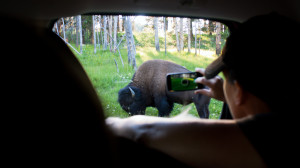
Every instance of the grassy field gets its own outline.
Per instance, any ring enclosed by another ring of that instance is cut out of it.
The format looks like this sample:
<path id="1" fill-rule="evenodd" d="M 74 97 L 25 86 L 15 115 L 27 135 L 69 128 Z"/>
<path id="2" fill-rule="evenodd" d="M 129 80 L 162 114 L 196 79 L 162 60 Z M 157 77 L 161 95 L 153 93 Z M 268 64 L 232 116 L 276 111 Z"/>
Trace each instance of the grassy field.
<path id="1" fill-rule="evenodd" d="M 123 111 L 117 101 L 118 91 L 129 83 L 135 71 L 127 64 L 127 52 L 126 48 L 120 50 L 121 55 L 124 62 L 124 68 L 122 65 L 120 57 L 118 52 L 114 53 L 110 52 L 109 50 L 105 51 L 97 49 L 97 53 L 95 55 L 93 51 L 94 50 L 93 45 L 83 45 L 83 53 L 80 55 L 74 52 L 78 59 L 79 59 L 90 78 L 102 102 L 106 116 L 128 117 L 127 113 Z M 154 47 L 148 46 L 137 46 L 137 50 L 136 61 L 138 66 L 147 60 L 158 59 L 168 60 L 181 65 L 192 71 L 197 67 L 206 67 L 210 62 L 216 58 L 215 51 L 211 50 L 201 49 L 201 55 L 195 56 L 193 48 L 189 54 L 186 48 L 184 52 L 178 53 L 176 48 L 169 47 L 167 51 L 168 51 L 166 56 L 162 45 L 161 52 L 157 52 Z M 213 99 L 212 100 L 209 107 L 211 113 L 209 118 L 218 119 L 222 106 L 222 103 Z M 170 116 L 174 116 L 180 113 L 184 107 L 176 103 L 173 111 Z M 146 111 L 146 115 L 158 116 L 158 112 L 156 108 L 148 107 Z M 189 113 L 198 117 L 198 114 L 194 104 L 190 104 L 192 107 Z M 117 62 L 119 70 L 118 73 L 115 62 Z"/>

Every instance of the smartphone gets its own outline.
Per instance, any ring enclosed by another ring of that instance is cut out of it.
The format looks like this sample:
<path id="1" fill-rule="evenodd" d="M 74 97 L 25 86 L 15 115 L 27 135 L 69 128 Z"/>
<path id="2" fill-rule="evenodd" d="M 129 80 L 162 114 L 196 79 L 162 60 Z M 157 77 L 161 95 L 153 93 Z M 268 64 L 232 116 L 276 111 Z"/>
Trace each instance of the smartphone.
<path id="1" fill-rule="evenodd" d="M 171 73 L 167 74 L 166 81 L 167 79 L 167 85 L 168 91 L 172 92 L 179 91 L 184 91 L 195 90 L 204 88 L 205 87 L 201 84 L 195 83 L 196 78 L 204 76 L 198 72 L 187 72 L 185 73 Z"/>

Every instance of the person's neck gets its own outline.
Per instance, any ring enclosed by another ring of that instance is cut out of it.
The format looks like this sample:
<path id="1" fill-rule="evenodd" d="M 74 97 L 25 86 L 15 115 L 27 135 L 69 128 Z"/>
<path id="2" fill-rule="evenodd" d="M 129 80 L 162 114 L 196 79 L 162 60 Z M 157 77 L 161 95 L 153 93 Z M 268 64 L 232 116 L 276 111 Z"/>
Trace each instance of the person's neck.
<path id="1" fill-rule="evenodd" d="M 236 119 L 241 118 L 251 116 L 258 114 L 260 114 L 267 113 L 271 111 L 268 105 L 263 101 L 259 98 L 255 96 L 252 94 L 248 94 L 246 100 L 241 107 L 241 113 L 237 113 L 241 115 L 235 116 Z"/>

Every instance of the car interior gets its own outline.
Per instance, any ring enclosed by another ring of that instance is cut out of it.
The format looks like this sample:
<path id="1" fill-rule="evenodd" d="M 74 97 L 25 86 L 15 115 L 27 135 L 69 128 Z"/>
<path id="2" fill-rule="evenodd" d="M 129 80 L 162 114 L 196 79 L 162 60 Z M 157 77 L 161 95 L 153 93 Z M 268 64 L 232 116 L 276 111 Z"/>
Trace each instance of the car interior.
<path id="1" fill-rule="evenodd" d="M 47 166 L 86 166 L 121 167 L 125 166 L 140 167 L 166 166 L 171 167 L 187 167 L 187 166 L 164 154 L 136 143 L 112 135 L 105 125 L 105 118 L 102 104 L 89 78 L 78 60 L 65 42 L 52 31 L 54 24 L 59 18 L 78 15 L 91 14 L 109 14 L 163 16 L 202 18 L 219 21 L 228 26 L 230 31 L 234 31 L 240 23 L 254 16 L 275 12 L 300 22 L 300 1 L 296 0 L 275 1 L 265 0 L 247 0 L 243 1 L 233 0 L 226 1 L 218 0 L 178 0 L 174 1 L 162 0 L 112 0 L 108 1 L 80 0 L 73 1 L 69 0 L 52 1 L 48 0 L 40 1 L 4 1 L 0 7 L 2 52 L 2 90 L 2 111 L 4 123 L 3 146 L 4 159 L 11 166 L 23 165 L 36 167 Z M 150 157 L 153 161 L 146 161 Z"/>

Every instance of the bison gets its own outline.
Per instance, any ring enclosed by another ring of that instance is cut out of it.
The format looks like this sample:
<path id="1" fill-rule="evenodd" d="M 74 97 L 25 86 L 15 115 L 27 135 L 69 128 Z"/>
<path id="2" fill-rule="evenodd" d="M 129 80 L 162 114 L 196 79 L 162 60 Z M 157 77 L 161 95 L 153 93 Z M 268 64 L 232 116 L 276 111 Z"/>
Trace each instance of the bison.
<path id="1" fill-rule="evenodd" d="M 209 118 L 209 112 L 208 107 L 210 102 L 210 98 L 206 96 L 200 94 L 196 94 L 192 91 L 176 92 L 168 92 L 166 84 L 166 76 L 168 73 L 185 72 L 191 72 L 182 66 L 168 61 L 160 60 L 151 60 L 143 63 L 137 70 L 133 76 L 132 81 L 128 85 L 118 91 L 118 101 L 122 108 L 131 115 L 136 115 L 140 114 L 144 115 L 146 108 L 150 106 L 158 108 L 158 116 L 168 116 L 173 109 L 174 103 L 186 105 L 194 102 L 197 109 L 198 113 L 201 118 Z"/>

